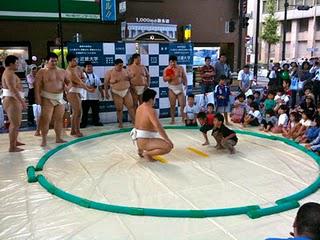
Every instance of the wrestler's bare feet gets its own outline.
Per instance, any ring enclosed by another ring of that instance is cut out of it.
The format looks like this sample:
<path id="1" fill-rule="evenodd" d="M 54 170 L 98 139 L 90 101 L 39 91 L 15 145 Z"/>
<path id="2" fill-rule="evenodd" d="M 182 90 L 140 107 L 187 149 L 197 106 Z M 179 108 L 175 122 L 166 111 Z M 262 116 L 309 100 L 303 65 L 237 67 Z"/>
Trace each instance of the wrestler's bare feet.
<path id="1" fill-rule="evenodd" d="M 21 142 L 17 141 L 16 144 L 16 146 L 20 146 L 27 145 Z"/>
<path id="2" fill-rule="evenodd" d="M 209 145 L 209 142 L 207 140 L 206 142 L 201 145 L 204 146 Z"/>
<path id="3" fill-rule="evenodd" d="M 72 136 L 76 135 L 76 134 L 75 130 L 71 130 L 70 135 Z"/>
<path id="4" fill-rule="evenodd" d="M 9 151 L 10 152 L 20 152 L 25 150 L 17 147 L 14 148 L 10 148 Z"/>
<path id="5" fill-rule="evenodd" d="M 175 120 L 173 118 L 170 122 L 171 125 L 175 124 Z"/>
<path id="6" fill-rule="evenodd" d="M 144 156 L 142 157 L 151 162 L 155 162 L 156 160 L 152 158 L 153 157 L 147 154 L 146 153 L 145 151 L 142 155 Z"/>
<path id="7" fill-rule="evenodd" d="M 41 136 L 41 135 L 40 131 L 36 131 L 34 135 L 35 136 Z"/>
<path id="8" fill-rule="evenodd" d="M 83 137 L 83 134 L 80 132 L 77 133 L 73 136 L 78 137 Z"/>
<path id="9" fill-rule="evenodd" d="M 138 151 L 138 155 L 142 158 L 144 157 L 143 154 L 143 150 L 139 149 Z"/>
<path id="10" fill-rule="evenodd" d="M 44 147 L 48 146 L 47 145 L 47 142 L 46 141 L 42 141 L 41 145 L 39 146 Z"/>
<path id="11" fill-rule="evenodd" d="M 118 126 L 118 128 L 123 128 L 123 124 L 121 123 L 119 123 Z"/>
<path id="12" fill-rule="evenodd" d="M 220 150 L 224 149 L 222 145 L 217 145 L 214 147 L 218 150 Z"/>
<path id="13" fill-rule="evenodd" d="M 62 139 L 56 139 L 56 143 L 65 143 L 68 142 Z"/>

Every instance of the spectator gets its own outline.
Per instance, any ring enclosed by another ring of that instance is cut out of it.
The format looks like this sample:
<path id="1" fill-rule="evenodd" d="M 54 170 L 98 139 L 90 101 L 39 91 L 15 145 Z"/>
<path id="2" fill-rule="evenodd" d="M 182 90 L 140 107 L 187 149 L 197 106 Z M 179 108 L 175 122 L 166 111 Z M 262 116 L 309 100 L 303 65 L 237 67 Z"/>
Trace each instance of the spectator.
<path id="1" fill-rule="evenodd" d="M 226 76 L 222 75 L 220 78 L 219 85 L 218 84 L 215 88 L 214 95 L 216 106 L 216 112 L 218 112 L 224 114 L 224 119 L 225 117 L 226 124 L 229 124 L 228 119 L 228 114 L 230 111 L 230 104 L 229 104 L 231 92 L 230 91 L 230 87 L 225 84 Z"/>
<path id="2" fill-rule="evenodd" d="M 196 119 L 197 115 L 199 112 L 198 108 L 195 104 L 194 100 L 194 96 L 193 94 L 189 94 L 187 100 L 187 104 L 184 108 L 184 113 L 186 117 L 185 121 L 185 125 L 188 126 L 197 126 L 197 122 Z"/>
<path id="3" fill-rule="evenodd" d="M 236 98 L 236 100 L 234 104 L 234 108 L 233 109 L 230 118 L 231 116 L 231 121 L 235 123 L 241 123 L 242 119 L 243 120 L 246 110 L 245 95 L 242 93 L 240 93 Z"/>
<path id="4" fill-rule="evenodd" d="M 253 80 L 253 74 L 250 70 L 250 66 L 248 65 L 246 65 L 242 68 L 244 69 L 240 71 L 238 75 L 239 87 L 242 92 L 245 93 L 250 89 L 251 89 Z"/>
<path id="5" fill-rule="evenodd" d="M 96 90 L 92 93 L 85 90 L 84 89 L 84 93 L 82 96 L 82 111 L 83 111 L 81 123 L 81 128 L 85 128 L 87 126 L 88 120 L 88 112 L 91 107 L 92 113 L 92 122 L 94 126 L 102 126 L 104 125 L 100 122 L 99 111 L 99 99 L 100 99 L 104 97 L 103 89 L 103 85 L 99 77 L 94 73 L 92 64 L 89 60 L 84 63 L 84 67 L 85 81 L 86 85 L 93 87 Z"/>
<path id="6" fill-rule="evenodd" d="M 289 115 L 289 121 L 286 127 L 282 128 L 282 135 L 285 137 L 290 139 L 297 130 L 301 117 L 301 116 L 298 112 L 294 111 L 292 111 Z"/>
<path id="7" fill-rule="evenodd" d="M 34 126 L 35 124 L 34 119 L 33 108 L 33 104 L 35 104 L 35 99 L 34 84 L 36 79 L 37 67 L 36 65 L 32 65 L 30 66 L 31 72 L 26 76 L 28 87 L 28 125 L 30 126 Z"/>
<path id="8" fill-rule="evenodd" d="M 263 131 L 268 132 L 276 125 L 278 120 L 276 116 L 275 115 L 274 111 L 272 109 L 268 109 L 270 110 L 266 111 L 265 117 L 261 122 L 261 126 L 260 131 Z"/>
<path id="9" fill-rule="evenodd" d="M 281 105 L 278 110 L 278 116 L 279 114 L 277 125 L 272 128 L 272 132 L 275 133 L 282 133 L 283 131 L 287 126 L 288 122 L 288 118 L 287 111 L 288 109 L 286 105 Z"/>
<path id="10" fill-rule="evenodd" d="M 215 73 L 215 69 L 214 68 L 211 64 L 211 58 L 209 57 L 205 57 L 205 65 L 201 67 L 200 71 L 202 80 L 201 87 L 201 93 L 204 94 L 211 92 L 215 91 L 214 90 L 215 85 L 217 85 L 214 80 Z"/>
<path id="11" fill-rule="evenodd" d="M 293 233 L 289 233 L 291 234 L 293 238 L 280 239 L 281 238 L 269 238 L 265 240 L 319 240 L 320 238 L 320 204 L 312 202 L 310 202 L 301 206 L 299 209 L 293 224 Z"/>
<path id="12" fill-rule="evenodd" d="M 226 54 L 222 53 L 221 55 L 220 53 L 219 61 L 217 61 L 214 67 L 216 72 L 215 78 L 215 82 L 216 86 L 218 84 L 221 77 L 223 74 L 226 78 L 227 83 L 225 84 L 230 85 L 232 84 L 231 75 L 231 70 L 230 66 L 227 62 L 227 59 Z"/>
<path id="13" fill-rule="evenodd" d="M 245 127 L 248 125 L 255 126 L 260 126 L 260 125 L 262 121 L 262 115 L 260 111 L 259 110 L 259 105 L 257 103 L 253 102 L 250 107 L 251 107 L 251 109 L 247 115 L 246 113 L 246 117 L 245 115 L 243 122 L 242 120 L 242 126 Z"/>

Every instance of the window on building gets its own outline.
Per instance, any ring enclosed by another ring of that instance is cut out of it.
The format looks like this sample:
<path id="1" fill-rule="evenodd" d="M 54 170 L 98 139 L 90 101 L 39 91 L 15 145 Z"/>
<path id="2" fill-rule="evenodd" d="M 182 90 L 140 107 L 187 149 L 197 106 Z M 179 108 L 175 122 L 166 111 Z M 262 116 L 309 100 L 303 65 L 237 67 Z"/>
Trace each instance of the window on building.
<path id="1" fill-rule="evenodd" d="M 313 2 L 315 1 L 312 0 L 305 0 L 305 1 L 304 5 L 313 6 Z"/>
<path id="2" fill-rule="evenodd" d="M 280 11 L 284 11 L 284 8 L 285 0 L 278 0 L 278 10 Z"/>
<path id="3" fill-rule="evenodd" d="M 292 26 L 292 20 L 288 20 L 287 23 L 287 32 L 291 32 Z"/>
<path id="4" fill-rule="evenodd" d="M 263 0 L 262 5 L 262 10 L 264 14 L 267 13 L 267 6 L 266 8 L 267 4 L 266 6 L 267 2 L 266 0 Z M 320 1 L 320 0 L 319 0 L 319 1 Z"/>
<path id="5" fill-rule="evenodd" d="M 304 5 L 304 0 L 295 0 L 295 5 Z"/>
<path id="6" fill-rule="evenodd" d="M 320 0 L 316 0 L 316 4 L 319 5 L 320 5 Z"/>
<path id="7" fill-rule="evenodd" d="M 290 0 L 288 1 L 289 5 L 288 9 L 291 10 L 289 9 L 294 9 L 295 7 L 294 8 L 295 2 L 295 0 Z"/>
<path id="8" fill-rule="evenodd" d="M 320 17 L 317 17 L 316 20 L 316 30 L 319 31 L 320 31 Z"/>
<path id="9" fill-rule="evenodd" d="M 299 23 L 299 32 L 304 32 L 308 31 L 309 23 L 309 19 L 307 18 L 303 19 L 300 19 L 298 23 Z"/>

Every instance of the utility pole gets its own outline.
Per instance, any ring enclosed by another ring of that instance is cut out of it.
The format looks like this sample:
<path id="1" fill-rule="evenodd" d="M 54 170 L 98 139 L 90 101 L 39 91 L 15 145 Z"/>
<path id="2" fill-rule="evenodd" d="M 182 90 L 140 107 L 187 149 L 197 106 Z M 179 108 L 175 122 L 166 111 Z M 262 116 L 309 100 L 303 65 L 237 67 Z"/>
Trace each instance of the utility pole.
<path id="1" fill-rule="evenodd" d="M 313 35 L 312 46 L 311 57 L 315 56 L 314 55 L 315 49 L 316 47 L 315 40 L 317 28 L 316 23 L 317 7 L 317 1 L 315 0 L 313 2 L 314 10 L 313 25 Z"/>
<path id="2" fill-rule="evenodd" d="M 283 34 L 282 51 L 282 60 L 285 60 L 286 58 L 285 54 L 286 50 L 286 41 L 287 25 L 287 14 L 289 5 L 288 0 L 285 0 L 284 7 L 284 15 L 283 30 Z"/>
<path id="3" fill-rule="evenodd" d="M 244 0 L 240 0 L 239 13 L 239 22 L 238 27 L 239 25 L 238 46 L 238 52 L 237 63 L 237 67 L 240 71 L 241 67 L 242 50 L 243 28 L 243 16 L 244 18 L 243 12 Z"/>
<path id="4" fill-rule="evenodd" d="M 257 7 L 256 12 L 257 10 L 256 21 L 256 26 L 255 43 L 255 51 L 254 68 L 254 77 L 257 81 L 258 69 L 258 62 L 259 56 L 258 51 L 259 53 L 259 42 L 260 18 L 260 6 L 261 0 L 257 0 Z"/>
<path id="5" fill-rule="evenodd" d="M 64 42 L 63 38 L 62 23 L 62 15 L 61 4 L 61 0 L 58 0 L 58 11 L 59 15 L 58 30 L 58 37 L 60 40 L 60 46 L 62 62 L 61 61 L 62 67 L 63 68 L 65 68 L 64 53 Z"/>

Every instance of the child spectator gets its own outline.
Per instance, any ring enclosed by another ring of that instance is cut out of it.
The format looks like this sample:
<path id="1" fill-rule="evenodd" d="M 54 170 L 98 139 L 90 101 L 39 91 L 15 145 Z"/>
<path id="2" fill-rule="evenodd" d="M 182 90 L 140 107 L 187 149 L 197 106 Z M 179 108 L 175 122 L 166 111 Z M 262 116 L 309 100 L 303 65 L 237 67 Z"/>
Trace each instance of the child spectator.
<path id="1" fill-rule="evenodd" d="M 287 127 L 288 119 L 287 110 L 287 106 L 285 105 L 280 105 L 279 109 L 278 110 L 278 116 L 279 114 L 278 122 L 276 126 L 272 128 L 272 132 L 275 133 L 281 133 L 283 132 L 283 128 L 285 128 Z"/>
<path id="2" fill-rule="evenodd" d="M 229 104 L 231 92 L 230 91 L 230 87 L 225 84 L 226 77 L 227 76 L 223 75 L 220 77 L 219 86 L 218 84 L 215 88 L 214 95 L 216 106 L 216 112 L 223 113 L 225 120 L 226 124 L 229 124 L 228 119 L 228 112 L 230 112 L 230 106 Z"/>
<path id="3" fill-rule="evenodd" d="M 316 139 L 315 139 L 309 144 L 308 144 L 305 146 L 306 148 L 315 152 L 318 152 L 319 154 L 320 150 L 320 133 L 319 133 Z"/>
<path id="4" fill-rule="evenodd" d="M 290 90 L 291 82 L 290 78 L 288 79 L 284 79 L 282 84 L 283 90 L 284 88 L 285 95 L 290 96 L 292 95 L 291 88 Z"/>
<path id="5" fill-rule="evenodd" d="M 262 116 L 260 110 L 259 112 L 259 107 L 257 103 L 253 102 L 252 104 L 251 102 L 251 109 L 247 115 L 245 116 L 243 121 L 242 126 L 245 127 L 248 125 L 255 126 L 260 126 L 260 124 L 262 120 Z"/>
<path id="6" fill-rule="evenodd" d="M 196 117 L 199 112 L 198 108 L 194 103 L 194 96 L 193 94 L 189 94 L 187 100 L 187 104 L 184 109 L 184 112 L 186 116 L 185 122 L 186 126 L 197 126 Z"/>
<path id="7" fill-rule="evenodd" d="M 214 128 L 212 132 L 212 135 L 215 139 L 217 143 L 216 149 L 221 149 L 225 148 L 229 150 L 230 154 L 234 154 L 235 150 L 234 146 L 238 143 L 238 139 L 235 132 L 224 125 L 224 118 L 222 114 L 218 113 L 217 113 L 214 120 Z"/>
<path id="8" fill-rule="evenodd" d="M 255 101 L 258 105 L 259 106 L 260 106 L 261 98 L 261 93 L 259 91 L 255 91 L 254 94 L 254 103 Z"/>
<path id="9" fill-rule="evenodd" d="M 299 124 L 300 118 L 301 120 L 301 115 L 297 112 L 296 111 L 292 111 L 289 115 L 289 121 L 286 127 L 282 129 L 282 135 L 287 138 L 292 138 L 292 136 L 297 130 L 297 128 Z"/>
<path id="10" fill-rule="evenodd" d="M 311 120 L 312 116 L 313 115 L 308 112 L 303 112 L 302 114 L 302 118 L 299 123 L 297 129 L 297 131 L 293 134 L 292 139 L 295 140 L 297 141 L 295 142 L 300 142 L 301 138 L 309 127 L 311 126 L 312 122 Z"/>
<path id="11" fill-rule="evenodd" d="M 274 99 L 276 101 L 276 105 L 274 109 L 275 112 L 278 112 L 278 108 L 279 109 L 281 105 L 288 105 L 290 99 L 289 98 L 285 93 L 284 89 L 281 87 L 280 87 L 277 92 L 277 94 Z"/>
<path id="12" fill-rule="evenodd" d="M 305 133 L 302 137 L 300 141 L 300 143 L 306 143 L 311 142 L 315 139 L 316 139 L 320 132 L 320 116 L 317 116 L 314 120 L 312 126 L 307 129 Z"/>
<path id="13" fill-rule="evenodd" d="M 213 123 L 215 116 L 213 111 L 214 107 L 213 104 L 209 103 L 207 109 L 208 107 L 208 112 L 206 113 L 202 112 L 198 113 L 197 117 L 200 124 L 201 125 L 200 130 L 202 132 L 205 139 L 205 142 L 201 145 L 206 146 L 204 145 L 209 145 L 209 141 L 207 136 L 207 132 L 213 129 Z"/>
<path id="14" fill-rule="evenodd" d="M 245 94 L 241 93 L 236 97 L 236 100 L 234 104 L 234 107 L 231 114 L 231 121 L 235 123 L 241 123 L 241 122 L 243 119 L 246 111 Z"/>
<path id="15" fill-rule="evenodd" d="M 275 115 L 274 111 L 272 109 L 268 109 L 270 110 L 266 111 L 266 115 L 264 119 L 261 122 L 261 126 L 260 131 L 263 131 L 268 132 L 276 125 L 278 120 L 276 116 Z"/>
<path id="16" fill-rule="evenodd" d="M 246 104 L 246 112 L 249 112 L 251 109 L 251 105 L 254 101 L 254 95 L 249 95 L 248 97 L 247 95 Z"/>
<path id="17" fill-rule="evenodd" d="M 274 100 L 275 96 L 275 94 L 274 93 L 270 91 L 271 92 L 268 92 L 267 98 L 264 102 L 264 110 L 265 112 L 269 110 L 273 110 L 274 109 L 276 105 L 276 101 Z"/>

